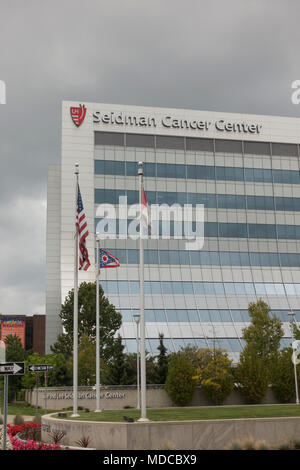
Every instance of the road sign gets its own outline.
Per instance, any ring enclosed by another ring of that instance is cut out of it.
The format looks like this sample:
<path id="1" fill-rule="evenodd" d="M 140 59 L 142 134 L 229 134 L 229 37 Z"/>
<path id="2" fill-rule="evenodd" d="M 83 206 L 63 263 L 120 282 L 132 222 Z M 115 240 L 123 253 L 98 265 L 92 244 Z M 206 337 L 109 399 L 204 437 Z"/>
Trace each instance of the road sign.
<path id="1" fill-rule="evenodd" d="M 29 365 L 28 367 L 28 371 L 31 372 L 46 372 L 52 370 L 53 370 L 54 366 L 52 365 L 44 365 L 46 364 L 39 365 L 33 364 L 35 365 Z"/>
<path id="2" fill-rule="evenodd" d="M 0 375 L 24 375 L 25 373 L 25 363 L 23 362 L 11 362 L 9 363 L 0 363 Z"/>

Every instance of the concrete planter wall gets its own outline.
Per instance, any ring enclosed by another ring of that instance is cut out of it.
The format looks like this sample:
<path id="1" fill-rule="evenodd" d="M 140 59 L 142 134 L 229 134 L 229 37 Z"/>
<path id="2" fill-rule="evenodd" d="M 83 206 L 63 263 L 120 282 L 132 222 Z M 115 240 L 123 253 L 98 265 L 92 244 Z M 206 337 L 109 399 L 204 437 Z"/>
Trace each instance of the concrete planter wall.
<path id="1" fill-rule="evenodd" d="M 189 450 L 222 450 L 228 448 L 233 440 L 249 438 L 265 441 L 268 446 L 277 447 L 291 439 L 300 438 L 300 418 L 286 418 L 219 420 L 168 422 L 130 423 L 116 423 L 60 420 L 50 415 L 44 415 L 42 419 L 42 440 L 46 442 L 49 437 L 48 433 L 53 429 L 57 429 L 66 431 L 65 444 L 71 445 L 83 436 L 90 436 L 91 440 L 90 445 L 98 450 L 162 450 L 166 449 Z"/>

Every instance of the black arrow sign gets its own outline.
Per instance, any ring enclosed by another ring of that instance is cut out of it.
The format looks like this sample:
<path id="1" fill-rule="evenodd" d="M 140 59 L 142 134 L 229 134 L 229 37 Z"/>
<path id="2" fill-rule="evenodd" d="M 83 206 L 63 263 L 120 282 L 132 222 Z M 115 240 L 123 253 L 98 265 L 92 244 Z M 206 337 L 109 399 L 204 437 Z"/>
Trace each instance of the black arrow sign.
<path id="1" fill-rule="evenodd" d="M 29 365 L 28 367 L 28 371 L 33 372 L 46 372 L 50 370 L 53 370 L 54 366 L 52 365 L 44 365 L 46 364 L 39 365 L 33 364 L 35 365 Z"/>
<path id="2" fill-rule="evenodd" d="M 0 375 L 24 375 L 25 373 L 25 363 L 23 362 L 11 362 L 9 363 L 0 363 Z"/>

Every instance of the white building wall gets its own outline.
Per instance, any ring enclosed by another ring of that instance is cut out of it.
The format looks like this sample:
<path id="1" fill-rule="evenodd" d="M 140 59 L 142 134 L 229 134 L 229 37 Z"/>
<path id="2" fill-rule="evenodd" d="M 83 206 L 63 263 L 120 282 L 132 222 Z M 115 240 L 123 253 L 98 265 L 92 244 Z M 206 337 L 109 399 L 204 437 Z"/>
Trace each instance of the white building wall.
<path id="1" fill-rule="evenodd" d="M 61 304 L 61 298 L 60 294 L 61 290 L 60 265 L 60 232 L 61 192 L 61 174 L 60 165 L 50 165 L 48 171 L 47 206 L 47 221 L 46 244 L 46 344 L 45 346 L 46 352 L 50 352 L 50 347 L 56 340 L 58 334 L 62 332 L 61 322 L 59 316 Z"/>

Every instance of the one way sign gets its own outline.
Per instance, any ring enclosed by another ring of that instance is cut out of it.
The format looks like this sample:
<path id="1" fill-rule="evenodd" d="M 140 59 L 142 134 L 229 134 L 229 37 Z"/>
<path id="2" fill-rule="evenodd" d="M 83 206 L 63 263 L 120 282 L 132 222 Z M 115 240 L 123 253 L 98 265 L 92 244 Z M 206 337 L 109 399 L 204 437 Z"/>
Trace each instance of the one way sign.
<path id="1" fill-rule="evenodd" d="M 53 365 L 47 365 L 41 364 L 43 365 L 29 365 L 28 367 L 28 371 L 33 372 L 46 372 L 50 370 L 53 370 Z"/>
<path id="2" fill-rule="evenodd" d="M 25 373 L 25 363 L 23 362 L 12 362 L 10 363 L 0 363 L 0 375 L 24 375 Z"/>

